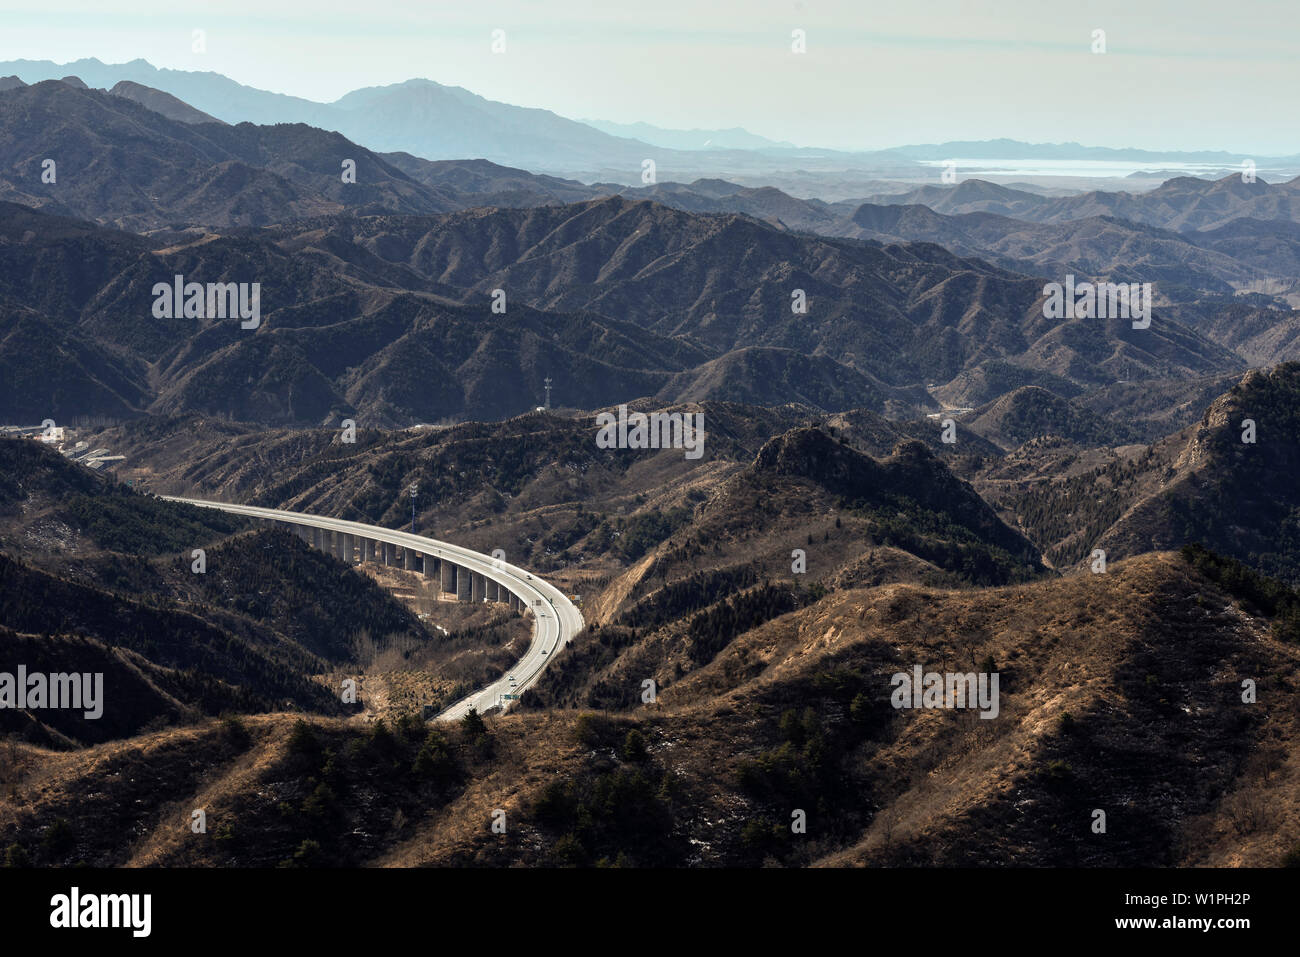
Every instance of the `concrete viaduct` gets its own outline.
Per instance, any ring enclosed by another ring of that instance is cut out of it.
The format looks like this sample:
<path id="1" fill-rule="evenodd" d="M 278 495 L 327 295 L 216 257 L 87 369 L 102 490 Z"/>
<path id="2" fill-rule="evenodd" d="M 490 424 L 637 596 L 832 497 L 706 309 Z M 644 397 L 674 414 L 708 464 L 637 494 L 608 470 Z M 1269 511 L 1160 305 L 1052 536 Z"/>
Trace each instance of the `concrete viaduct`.
<path id="1" fill-rule="evenodd" d="M 436 584 L 442 596 L 464 601 L 500 603 L 533 618 L 533 639 L 524 655 L 509 673 L 496 681 L 453 704 L 437 716 L 448 721 L 462 717 L 471 707 L 482 713 L 493 707 L 508 710 L 517 695 L 533 683 L 552 657 L 583 628 L 582 615 L 561 590 L 526 571 L 498 559 L 442 541 L 377 526 L 297 512 L 169 496 L 161 498 L 265 521 L 290 529 L 312 547 L 329 552 L 348 565 L 375 563 L 419 573 Z"/>

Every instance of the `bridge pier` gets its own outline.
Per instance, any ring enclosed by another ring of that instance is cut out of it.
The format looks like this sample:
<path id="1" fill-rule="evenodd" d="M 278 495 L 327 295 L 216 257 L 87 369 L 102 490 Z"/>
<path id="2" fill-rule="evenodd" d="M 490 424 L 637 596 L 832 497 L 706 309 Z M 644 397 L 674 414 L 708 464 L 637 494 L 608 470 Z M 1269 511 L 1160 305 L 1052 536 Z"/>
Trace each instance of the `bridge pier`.
<path id="1" fill-rule="evenodd" d="M 412 548 L 349 533 L 332 531 L 321 527 L 283 523 L 313 548 L 329 552 L 347 564 L 380 563 L 387 567 L 402 567 L 437 583 L 440 595 L 453 595 L 460 601 L 504 603 L 513 611 L 522 615 L 529 610 L 528 603 L 503 585 L 483 574 L 434 555 L 421 553 Z"/>
<path id="2" fill-rule="evenodd" d="M 546 604 L 544 600 L 520 596 L 500 583 L 466 566 L 429 554 L 422 554 L 415 549 L 372 537 L 367 526 L 356 525 L 357 531 L 341 532 L 314 524 L 321 518 L 267 509 L 249 508 L 188 500 L 202 507 L 209 507 L 244 515 L 274 527 L 285 528 L 319 551 L 328 552 L 348 564 L 382 561 L 387 566 L 397 566 L 399 548 L 402 566 L 409 571 L 421 571 L 425 578 L 438 583 L 440 597 L 454 595 L 458 601 L 489 601 L 505 604 L 521 615 L 540 616 Z M 374 528 L 381 536 L 393 534 L 390 530 Z M 476 563 L 488 561 L 487 556 L 472 558 Z M 520 580 L 521 591 L 532 591 Z M 438 547 L 436 541 L 416 539 Z"/>

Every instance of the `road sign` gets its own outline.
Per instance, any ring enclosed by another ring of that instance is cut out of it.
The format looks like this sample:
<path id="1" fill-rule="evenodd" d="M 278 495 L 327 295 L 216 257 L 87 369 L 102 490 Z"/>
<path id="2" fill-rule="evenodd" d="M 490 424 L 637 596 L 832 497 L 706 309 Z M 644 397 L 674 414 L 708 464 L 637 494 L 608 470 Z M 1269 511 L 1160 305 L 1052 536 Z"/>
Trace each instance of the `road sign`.
<path id="1" fill-rule="evenodd" d="M 513 694 L 503 694 L 501 697 L 506 700 L 518 700 L 520 696 Z"/>

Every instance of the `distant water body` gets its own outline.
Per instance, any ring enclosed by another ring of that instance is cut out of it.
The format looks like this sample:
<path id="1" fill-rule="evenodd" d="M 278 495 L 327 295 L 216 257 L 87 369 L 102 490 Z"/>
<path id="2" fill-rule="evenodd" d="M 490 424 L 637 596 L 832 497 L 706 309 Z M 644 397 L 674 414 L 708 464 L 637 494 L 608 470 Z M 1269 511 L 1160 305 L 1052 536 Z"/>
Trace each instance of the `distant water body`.
<path id="1" fill-rule="evenodd" d="M 1128 176 L 1132 174 L 1164 174 L 1165 178 L 1181 175 L 1219 178 L 1229 172 L 1240 171 L 1240 165 L 1167 162 L 1146 162 L 1115 160 L 1061 160 L 1027 159 L 1020 160 L 965 158 L 954 158 L 946 161 L 922 161 L 924 165 L 941 168 L 950 162 L 956 164 L 958 177 L 963 179 L 975 176 L 1043 176 L 1111 178 Z M 1261 165 L 1256 172 L 1267 177 L 1269 171 Z"/>

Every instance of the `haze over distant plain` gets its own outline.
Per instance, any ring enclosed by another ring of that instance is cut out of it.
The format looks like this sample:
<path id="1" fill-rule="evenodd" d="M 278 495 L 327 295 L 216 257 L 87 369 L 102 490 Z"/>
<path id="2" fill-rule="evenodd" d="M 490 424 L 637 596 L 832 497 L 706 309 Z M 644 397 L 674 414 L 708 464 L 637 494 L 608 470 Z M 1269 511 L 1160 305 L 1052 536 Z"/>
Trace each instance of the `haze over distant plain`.
<path id="1" fill-rule="evenodd" d="M 181 11 L 160 0 L 123 0 L 108 8 L 88 0 L 70 0 L 52 10 L 4 2 L 0 60 L 98 58 L 109 63 L 143 58 L 162 68 L 216 71 L 252 86 L 326 102 L 357 88 L 426 77 L 505 102 L 624 123 L 641 121 L 672 129 L 735 127 L 802 146 L 863 150 L 918 143 L 997 138 L 1162 150 L 1230 149 L 1244 156 L 1300 154 L 1300 131 L 1289 121 L 1286 98 L 1300 78 L 1300 11 L 1284 0 L 1242 0 L 1229 8 L 1202 0 L 1048 5 L 1028 0 L 997 3 L 939 0 L 889 6 L 836 2 L 683 2 L 589 4 L 588 0 L 488 0 L 470 5 L 440 1 L 417 5 L 384 0 L 355 5 L 234 0 L 193 4 Z M 806 30 L 807 53 L 791 53 L 791 31 Z M 1106 53 L 1092 53 L 1094 29 L 1106 33 Z M 505 30 L 505 52 L 492 53 L 492 31 Z M 192 51 L 194 29 L 205 30 L 206 52 Z"/>

